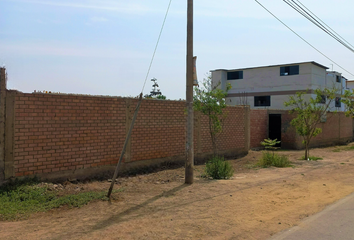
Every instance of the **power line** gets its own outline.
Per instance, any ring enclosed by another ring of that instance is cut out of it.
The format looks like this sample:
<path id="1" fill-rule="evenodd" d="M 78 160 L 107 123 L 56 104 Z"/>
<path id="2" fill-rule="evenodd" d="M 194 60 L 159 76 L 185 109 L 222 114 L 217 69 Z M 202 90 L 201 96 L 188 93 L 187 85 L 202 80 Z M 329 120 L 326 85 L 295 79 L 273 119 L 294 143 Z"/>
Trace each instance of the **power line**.
<path id="1" fill-rule="evenodd" d="M 153 62 L 158 45 L 161 37 L 162 33 L 167 17 L 170 7 L 172 0 L 170 0 L 165 16 L 163 22 L 158 38 L 154 51 L 152 57 L 148 70 L 146 76 L 143 86 L 141 93 L 142 92 L 143 92 L 145 87 L 148 76 L 150 72 L 151 67 Z"/>
<path id="2" fill-rule="evenodd" d="M 354 52 L 354 49 L 352 48 L 341 40 L 341 39 L 328 29 L 322 24 L 319 21 L 300 6 L 296 3 L 295 2 L 293 3 L 289 1 L 283 0 L 285 2 L 291 7 L 307 19 L 315 25 L 321 29 L 336 40 L 347 48 L 351 51 Z"/>
<path id="3" fill-rule="evenodd" d="M 317 16 L 307 8 L 298 0 L 296 1 L 306 9 L 320 21 L 327 27 L 332 31 L 344 41 L 349 45 L 354 48 L 354 46 L 352 45 L 342 37 L 335 31 L 324 22 Z"/>
<path id="4" fill-rule="evenodd" d="M 315 47 L 310 43 L 293 30 L 286 24 L 281 20 L 274 14 L 263 5 L 257 0 L 255 0 L 256 2 L 270 14 L 280 22 L 291 31 L 301 39 L 309 45 L 319 53 L 329 60 L 331 61 L 340 68 L 348 73 L 353 76 L 354 76 L 354 74 L 353 74 L 334 61 Z"/>
<path id="5" fill-rule="evenodd" d="M 318 17 L 315 15 L 307 8 L 301 2 L 297 3 L 293 0 L 289 1 L 290 0 L 282 0 L 286 3 L 296 11 L 322 30 L 333 38 L 351 51 L 354 52 L 354 50 L 346 40 L 338 34 L 326 24 Z"/>

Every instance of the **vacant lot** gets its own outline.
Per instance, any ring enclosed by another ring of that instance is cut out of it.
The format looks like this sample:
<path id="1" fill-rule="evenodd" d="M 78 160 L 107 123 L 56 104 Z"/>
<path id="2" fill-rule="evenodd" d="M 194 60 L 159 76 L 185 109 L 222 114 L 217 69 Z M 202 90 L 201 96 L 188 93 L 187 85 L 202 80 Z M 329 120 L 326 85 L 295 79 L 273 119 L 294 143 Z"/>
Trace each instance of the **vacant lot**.
<path id="1" fill-rule="evenodd" d="M 115 199 L 111 203 L 102 201 L 94 202 L 80 209 L 72 209 L 62 208 L 46 213 L 35 214 L 30 219 L 16 222 L 0 222 L 0 239 L 7 239 L 266 239 L 275 233 L 298 224 L 304 218 L 322 210 L 326 206 L 354 192 L 354 151 L 347 146 L 311 150 L 311 155 L 324 158 L 317 161 L 303 161 L 298 159 L 303 155 L 303 151 L 283 151 L 279 154 L 288 155 L 293 163 L 294 167 L 281 169 L 274 168 L 258 169 L 250 167 L 261 157 L 261 152 L 252 151 L 244 158 L 230 161 L 236 170 L 232 180 L 207 180 L 199 177 L 204 167 L 196 165 L 195 184 L 190 186 L 183 184 L 184 168 L 165 170 L 155 173 L 120 179 L 116 187 L 125 190 L 114 194 Z M 110 182 L 104 182 L 83 183 L 65 185 L 63 192 L 76 190 L 80 191 L 108 189 Z"/>

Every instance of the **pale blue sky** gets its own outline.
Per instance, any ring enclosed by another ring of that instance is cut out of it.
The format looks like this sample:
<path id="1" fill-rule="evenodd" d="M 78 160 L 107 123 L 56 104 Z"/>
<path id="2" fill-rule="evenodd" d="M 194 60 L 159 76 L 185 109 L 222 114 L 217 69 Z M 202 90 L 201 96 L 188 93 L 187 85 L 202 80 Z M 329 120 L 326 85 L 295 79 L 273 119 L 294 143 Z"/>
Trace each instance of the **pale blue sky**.
<path id="1" fill-rule="evenodd" d="M 121 96 L 137 96 L 141 90 L 169 0 L 18 0 L 0 0 L 0 64 L 6 66 L 8 73 L 8 87 L 25 92 L 36 90 L 44 90 L 67 93 Z M 194 0 L 194 55 L 198 56 L 197 67 L 199 81 L 210 70 L 224 68 L 229 69 L 308 61 L 315 61 L 331 68 L 331 62 L 310 47 L 282 25 L 264 10 L 253 0 Z M 151 78 L 157 77 L 162 93 L 170 99 L 185 98 L 186 11 L 187 0 L 173 0 L 144 94 L 151 90 Z M 258 0 L 265 6 L 316 47 L 350 72 L 354 73 L 354 54 L 327 35 L 293 10 L 281 0 Z M 354 19 L 352 13 L 354 2 L 350 0 L 303 0 L 300 1 L 349 42 L 354 45 Z M 334 65 L 334 69 L 350 79 L 354 77 Z"/>

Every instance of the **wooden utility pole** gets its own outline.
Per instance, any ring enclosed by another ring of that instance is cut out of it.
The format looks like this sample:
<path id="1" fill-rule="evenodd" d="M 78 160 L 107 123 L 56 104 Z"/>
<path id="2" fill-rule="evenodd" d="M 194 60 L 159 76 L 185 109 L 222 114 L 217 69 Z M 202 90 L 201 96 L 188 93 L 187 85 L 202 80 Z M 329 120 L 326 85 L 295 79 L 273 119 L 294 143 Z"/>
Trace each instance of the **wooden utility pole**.
<path id="1" fill-rule="evenodd" d="M 193 126 L 194 122 L 193 109 L 193 66 L 194 68 L 193 61 L 193 0 L 188 0 L 187 13 L 187 45 L 186 68 L 186 104 L 187 110 L 186 143 L 186 151 L 185 174 L 185 184 L 192 184 L 193 182 L 194 155 L 193 138 L 194 140 L 193 133 Z"/>
<path id="2" fill-rule="evenodd" d="M 2 67 L 0 67 L 0 183 L 4 180 L 5 180 L 5 133 L 5 122 L 6 116 L 5 116 L 6 96 L 6 90 L 7 88 L 6 83 L 7 85 L 6 78 L 6 69 Z"/>

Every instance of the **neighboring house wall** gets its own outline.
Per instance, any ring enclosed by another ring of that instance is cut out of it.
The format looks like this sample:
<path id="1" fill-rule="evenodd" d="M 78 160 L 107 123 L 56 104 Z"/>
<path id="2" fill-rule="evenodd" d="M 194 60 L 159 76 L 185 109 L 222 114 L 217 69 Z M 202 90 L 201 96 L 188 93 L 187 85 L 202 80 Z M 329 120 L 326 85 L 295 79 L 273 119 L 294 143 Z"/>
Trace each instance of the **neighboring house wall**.
<path id="1" fill-rule="evenodd" d="M 299 63 L 264 67 L 228 70 L 221 69 L 212 71 L 212 79 L 214 87 L 219 81 L 221 89 L 225 89 L 227 84 L 231 84 L 232 88 L 228 93 L 227 103 L 231 105 L 240 105 L 246 102 L 253 109 L 289 109 L 284 106 L 284 102 L 289 100 L 289 96 L 301 91 L 309 91 L 305 96 L 305 100 L 315 96 L 312 92 L 316 89 L 330 88 L 335 87 L 338 91 L 338 98 L 343 91 L 345 84 L 345 77 L 337 83 L 337 75 L 342 79 L 340 73 L 334 72 L 327 72 L 325 67 L 314 62 L 307 62 L 305 63 Z M 287 67 L 298 67 L 297 73 L 293 75 L 280 72 Z M 228 80 L 228 73 L 242 72 L 239 79 Z M 258 106 L 254 103 L 266 98 L 270 103 L 265 106 Z M 335 103 L 333 102 L 330 108 L 342 111 L 345 107 L 335 108 Z"/>
<path id="2" fill-rule="evenodd" d="M 36 93 L 32 94 L 23 93 L 16 91 L 7 91 L 8 99 L 7 112 L 10 114 L 7 119 L 5 130 L 9 133 L 5 139 L 13 151 L 6 159 L 8 163 L 5 169 L 8 173 L 6 178 L 37 175 L 44 178 L 88 177 L 95 174 L 113 170 L 118 161 L 127 132 L 138 100 L 129 98 Z M 185 162 L 185 101 L 151 100 L 143 99 L 122 166 L 122 170 L 133 168 L 148 167 L 166 162 Z M 224 123 L 224 132 L 219 136 L 218 145 L 218 152 L 230 157 L 247 154 L 249 147 L 249 106 L 244 106 L 226 107 L 227 117 Z M 205 115 L 195 114 L 194 141 L 195 161 L 205 159 L 212 154 L 212 147 L 208 130 L 208 121 Z"/>
<path id="3" fill-rule="evenodd" d="M 351 90 L 354 89 L 354 80 L 348 80 L 346 86 L 346 88 Z"/>

